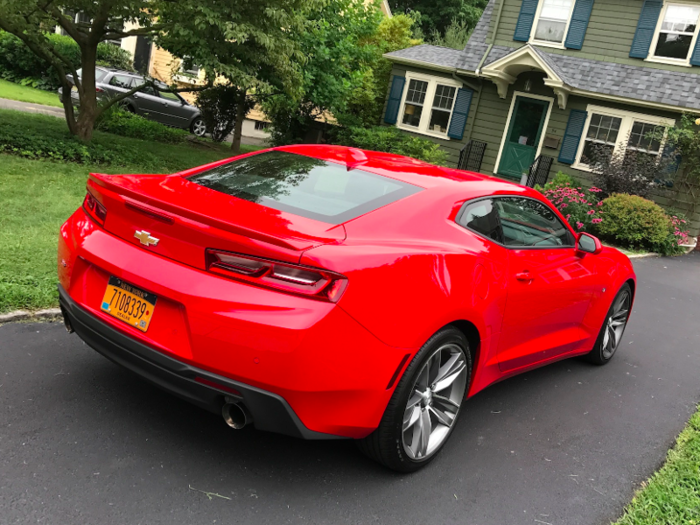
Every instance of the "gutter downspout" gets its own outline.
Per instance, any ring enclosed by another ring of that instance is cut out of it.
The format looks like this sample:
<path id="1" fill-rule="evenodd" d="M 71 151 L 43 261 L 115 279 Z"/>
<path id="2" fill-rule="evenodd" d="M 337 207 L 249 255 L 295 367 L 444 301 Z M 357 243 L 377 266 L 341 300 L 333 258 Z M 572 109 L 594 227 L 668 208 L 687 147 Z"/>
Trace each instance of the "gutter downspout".
<path id="1" fill-rule="evenodd" d="M 485 53 L 476 69 L 475 74 L 479 75 L 482 67 L 493 47 L 500 24 L 503 8 L 506 0 L 500 0 L 499 7 L 496 16 L 495 23 L 492 34 L 493 36 Z"/>

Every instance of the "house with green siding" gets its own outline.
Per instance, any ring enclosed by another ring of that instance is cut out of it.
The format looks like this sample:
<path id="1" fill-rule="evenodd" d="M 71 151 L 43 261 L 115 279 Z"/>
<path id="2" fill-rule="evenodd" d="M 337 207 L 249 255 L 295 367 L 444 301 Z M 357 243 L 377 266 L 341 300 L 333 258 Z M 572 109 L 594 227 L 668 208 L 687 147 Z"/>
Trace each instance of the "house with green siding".
<path id="1" fill-rule="evenodd" d="M 463 51 L 424 44 L 384 55 L 393 62 L 393 73 L 385 108 L 385 123 L 434 141 L 448 152 L 450 165 L 521 182 L 563 171 L 583 181 L 593 181 L 588 159 L 594 148 L 605 148 L 617 155 L 630 151 L 655 156 L 664 154 L 665 140 L 651 140 L 676 124 L 683 113 L 700 114 L 700 0 L 491 0 Z M 700 233 L 700 210 L 688 186 L 668 183 L 655 188 L 653 198 L 663 206 L 686 213 L 691 220 L 691 234 Z M 682 159 L 678 158 L 674 169 L 682 168 Z"/>

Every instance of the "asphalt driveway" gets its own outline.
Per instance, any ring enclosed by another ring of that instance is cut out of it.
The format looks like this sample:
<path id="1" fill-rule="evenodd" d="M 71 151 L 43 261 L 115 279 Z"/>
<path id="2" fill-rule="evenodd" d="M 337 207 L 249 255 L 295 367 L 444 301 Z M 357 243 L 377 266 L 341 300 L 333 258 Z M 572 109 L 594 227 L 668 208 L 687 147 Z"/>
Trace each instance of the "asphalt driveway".
<path id="1" fill-rule="evenodd" d="M 252 430 L 232 431 L 219 418 L 177 400 L 113 365 L 55 324 L 19 324 L 0 326 L 0 524 L 19 523 L 71 524 L 313 523 L 450 524 L 604 524 L 617 517 L 637 486 L 657 468 L 700 399 L 700 252 L 679 259 L 644 259 L 635 263 L 640 283 L 635 311 L 619 353 L 610 365 L 601 369 L 577 360 L 566 361 L 495 385 L 470 401 L 445 451 L 425 470 L 413 475 L 396 475 L 363 458 L 350 442 L 305 442 Z"/>

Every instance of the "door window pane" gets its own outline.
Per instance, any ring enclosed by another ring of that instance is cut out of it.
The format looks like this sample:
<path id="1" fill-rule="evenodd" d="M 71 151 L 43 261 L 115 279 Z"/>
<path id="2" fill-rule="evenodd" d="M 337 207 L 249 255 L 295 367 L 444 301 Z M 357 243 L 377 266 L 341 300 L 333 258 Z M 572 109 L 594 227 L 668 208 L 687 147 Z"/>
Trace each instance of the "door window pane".
<path id="1" fill-rule="evenodd" d="M 684 60 L 687 59 L 700 15 L 700 7 L 696 6 L 682 5 L 668 5 L 662 25 L 654 55 L 660 57 Z"/>
<path id="2" fill-rule="evenodd" d="M 109 84 L 113 86 L 125 89 L 131 89 L 132 85 L 132 77 L 127 76 L 123 75 L 115 75 L 110 79 Z"/>
<path id="3" fill-rule="evenodd" d="M 574 0 L 544 0 L 544 4 L 537 25 L 535 36 L 536 40 L 558 43 L 563 42 L 568 21 L 571 13 Z"/>
<path id="4" fill-rule="evenodd" d="M 402 120 L 403 124 L 415 127 L 419 126 L 428 86 L 428 82 L 416 80 L 411 80 L 408 89 L 406 97 L 403 118 Z"/>
<path id="5" fill-rule="evenodd" d="M 616 145 L 620 128 L 622 122 L 622 118 L 607 116 L 593 113 L 586 137 L 581 161 L 585 164 L 591 164 L 595 162 L 595 157 L 601 155 L 612 155 Z"/>
<path id="6" fill-rule="evenodd" d="M 181 101 L 177 94 L 173 93 L 169 91 L 159 91 L 160 96 L 165 99 L 175 102 L 179 102 Z"/>
<path id="7" fill-rule="evenodd" d="M 537 146 L 542 121 L 546 107 L 546 105 L 538 102 L 520 98 L 517 103 L 512 117 L 511 132 L 509 136 L 509 142 L 516 143 L 533 147 Z"/>
<path id="8" fill-rule="evenodd" d="M 504 245 L 514 247 L 534 248 L 551 247 L 574 247 L 574 237 L 549 207 L 533 199 L 514 197 L 494 198 L 503 233 Z"/>
<path id="9" fill-rule="evenodd" d="M 461 226 L 472 230 L 488 238 L 500 243 L 503 243 L 502 235 L 497 211 L 495 208 L 491 199 L 485 199 L 470 204 L 463 210 L 458 222 Z"/>
<path id="10" fill-rule="evenodd" d="M 429 126 L 429 130 L 447 134 L 447 130 L 455 97 L 456 88 L 442 85 L 438 85 L 436 89 L 433 105 L 433 109 Z"/>

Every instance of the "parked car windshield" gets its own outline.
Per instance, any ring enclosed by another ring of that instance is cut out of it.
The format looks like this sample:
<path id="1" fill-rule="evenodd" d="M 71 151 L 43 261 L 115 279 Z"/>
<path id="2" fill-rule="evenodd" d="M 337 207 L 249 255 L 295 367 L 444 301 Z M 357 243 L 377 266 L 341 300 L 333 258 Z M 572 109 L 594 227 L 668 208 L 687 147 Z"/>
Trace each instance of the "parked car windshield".
<path id="1" fill-rule="evenodd" d="M 310 157 L 286 152 L 274 151 L 239 159 L 193 176 L 188 179 L 208 188 L 275 209 L 334 224 L 339 224 L 418 192 L 421 188 L 358 169 L 348 171 L 346 166 Z"/>

